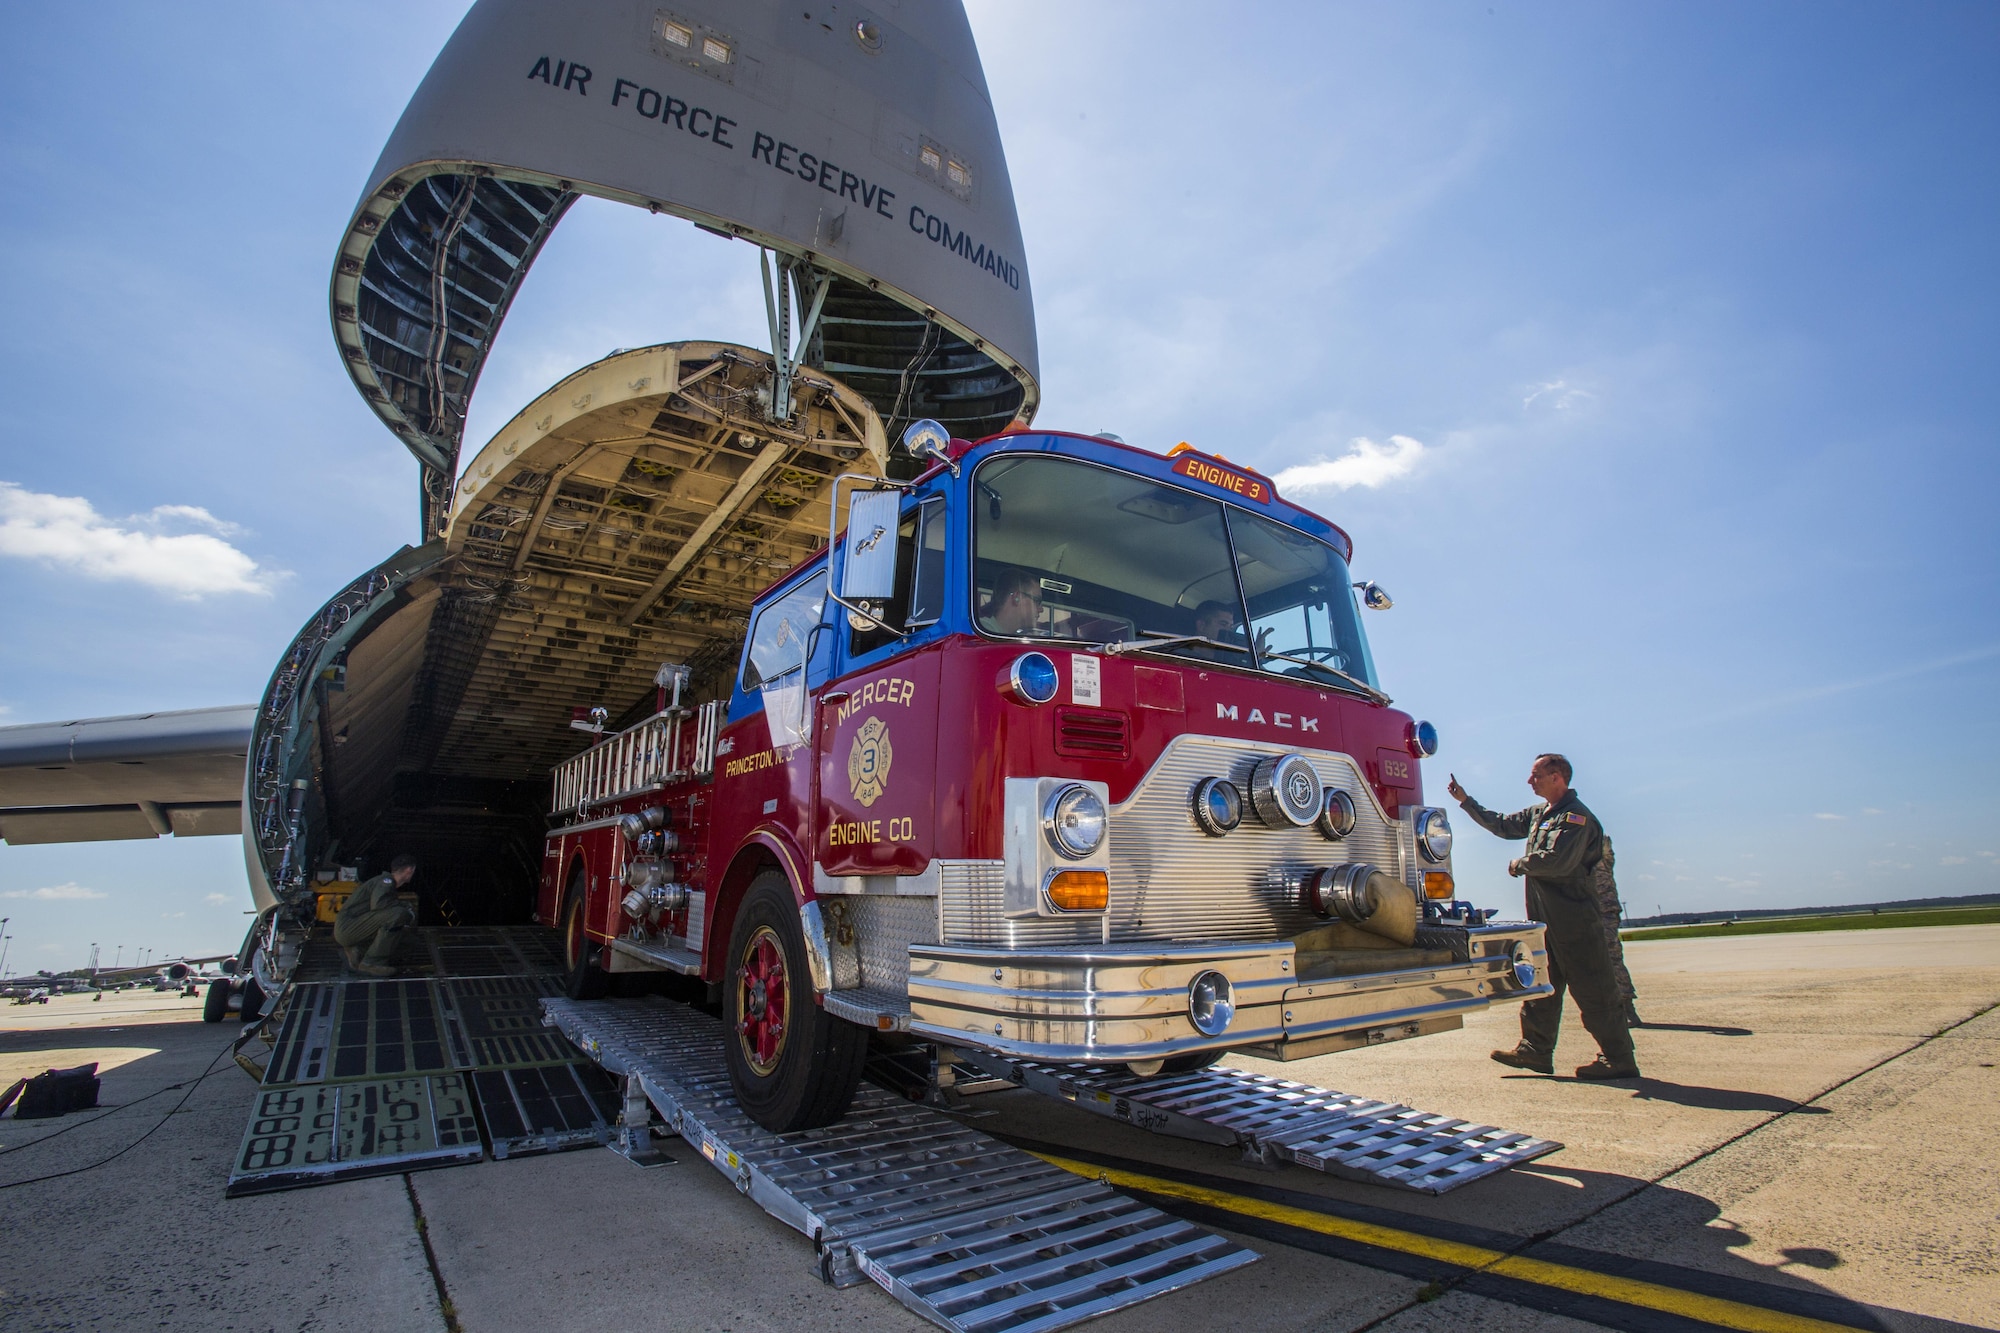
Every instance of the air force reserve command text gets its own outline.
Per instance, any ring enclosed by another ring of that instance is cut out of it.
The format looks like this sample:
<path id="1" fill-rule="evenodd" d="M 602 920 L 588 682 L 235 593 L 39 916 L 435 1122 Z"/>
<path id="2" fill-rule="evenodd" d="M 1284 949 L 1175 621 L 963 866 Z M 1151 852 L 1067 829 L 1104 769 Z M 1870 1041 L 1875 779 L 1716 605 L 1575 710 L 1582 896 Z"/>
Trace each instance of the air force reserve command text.
<path id="1" fill-rule="evenodd" d="M 738 122 L 712 110 L 623 77 L 613 78 L 608 99 L 612 107 L 659 125 L 663 131 L 684 133 L 731 152 L 747 147 L 752 159 L 886 219 L 903 217 L 911 231 L 948 250 L 1017 291 L 1020 287 L 1020 269 L 998 252 L 916 204 L 897 206 L 895 191 L 758 129 L 752 129 L 748 146 L 742 143 Z M 557 60 L 545 55 L 537 60 L 526 76 L 556 91 L 587 97 L 594 75 L 589 67 L 571 60 Z"/>

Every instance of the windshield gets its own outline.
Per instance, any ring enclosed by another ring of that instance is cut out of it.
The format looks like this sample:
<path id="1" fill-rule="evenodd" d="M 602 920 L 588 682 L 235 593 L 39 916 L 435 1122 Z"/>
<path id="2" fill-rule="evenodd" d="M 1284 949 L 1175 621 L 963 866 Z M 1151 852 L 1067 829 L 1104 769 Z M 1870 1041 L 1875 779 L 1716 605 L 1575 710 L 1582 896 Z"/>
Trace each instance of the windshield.
<path id="1" fill-rule="evenodd" d="M 1345 686 L 1326 666 L 1373 686 L 1373 672 L 1360 631 L 1344 563 L 1331 547 L 1285 526 L 1224 507 L 1219 501 L 1110 469 L 1048 457 L 1001 457 L 981 466 L 973 482 L 975 615 L 981 630 L 992 635 L 1105 643 L 1157 637 L 1193 640 L 1160 645 L 1159 652 Z M 1297 661 L 1266 656 L 1281 651 Z"/>

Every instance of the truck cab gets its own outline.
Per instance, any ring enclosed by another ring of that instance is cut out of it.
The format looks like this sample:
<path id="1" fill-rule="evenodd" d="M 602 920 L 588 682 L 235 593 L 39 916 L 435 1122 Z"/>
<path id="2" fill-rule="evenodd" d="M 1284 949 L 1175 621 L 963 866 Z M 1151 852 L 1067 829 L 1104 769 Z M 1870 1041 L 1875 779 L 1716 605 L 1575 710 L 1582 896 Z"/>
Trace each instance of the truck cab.
<path id="1" fill-rule="evenodd" d="M 1359 608 L 1387 597 L 1350 577 L 1351 540 L 1332 523 L 1279 497 L 1270 480 L 1185 446 L 1164 457 L 1105 438 L 1022 430 L 968 445 L 920 422 L 904 441 L 928 466 L 907 482 L 860 475 L 835 482 L 828 546 L 754 599 L 727 697 L 688 707 L 667 667 L 659 712 L 560 766 L 538 915 L 565 928 L 573 994 L 597 993 L 613 973 L 664 969 L 700 976 L 720 995 L 738 1099 L 772 1129 L 824 1123 L 844 1111 L 871 1034 L 1039 1062 L 1123 1065 L 1139 1075 L 1201 1067 L 1230 1050 L 1289 1060 L 1456 1028 L 1466 1013 L 1551 992 L 1540 925 L 1502 922 L 1458 899 L 1446 812 L 1424 803 L 1419 761 L 1436 748 L 1436 730 L 1394 707 L 1377 680 Z"/>

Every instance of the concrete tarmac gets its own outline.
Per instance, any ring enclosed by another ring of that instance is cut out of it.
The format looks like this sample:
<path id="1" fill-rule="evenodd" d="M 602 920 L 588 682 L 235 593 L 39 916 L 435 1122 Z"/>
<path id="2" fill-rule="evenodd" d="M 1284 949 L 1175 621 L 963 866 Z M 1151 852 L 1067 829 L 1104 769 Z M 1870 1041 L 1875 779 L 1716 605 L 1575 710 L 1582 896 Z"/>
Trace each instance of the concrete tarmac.
<path id="1" fill-rule="evenodd" d="M 2000 925 L 1654 942 L 1627 947 L 1649 1025 L 1636 1038 L 1645 1077 L 1635 1084 L 1585 1085 L 1566 1075 L 1594 1053 L 1572 1010 L 1553 1079 L 1519 1075 L 1485 1059 L 1516 1036 L 1512 1010 L 1469 1021 L 1464 1031 L 1294 1064 L 1233 1063 L 1563 1141 L 1561 1152 L 1438 1198 L 1240 1162 L 1232 1152 L 1146 1134 L 1022 1091 L 980 1097 L 980 1128 L 1173 1193 L 1162 1202 L 1237 1238 L 1265 1256 L 1252 1266 L 1085 1326 L 1106 1331 L 1694 1328 L 1711 1318 L 1740 1327 L 1922 1330 L 1995 1324 L 2000 1298 L 2000 1172 L 1986 1141 L 2000 1090 Z M 192 1023 L 193 1003 L 147 992 L 0 1010 L 0 1073 L 99 1059 L 105 1067 L 102 1116 L 0 1124 L 0 1329 L 376 1330 L 929 1328 L 872 1284 L 836 1291 L 815 1278 L 810 1243 L 766 1216 L 679 1140 L 662 1141 L 678 1164 L 646 1170 L 595 1149 L 229 1200 L 221 1194 L 253 1091 L 223 1053 L 236 1027 Z"/>

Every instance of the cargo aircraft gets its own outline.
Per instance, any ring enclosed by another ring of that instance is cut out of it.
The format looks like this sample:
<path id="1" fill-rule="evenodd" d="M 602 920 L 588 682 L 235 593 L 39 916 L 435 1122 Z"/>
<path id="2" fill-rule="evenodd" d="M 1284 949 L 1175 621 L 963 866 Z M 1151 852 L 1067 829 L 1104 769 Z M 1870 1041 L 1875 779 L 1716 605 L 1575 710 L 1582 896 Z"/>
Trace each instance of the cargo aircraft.
<path id="1" fill-rule="evenodd" d="M 844 471 L 915 472 L 884 443 L 920 418 L 970 440 L 1029 423 L 1041 398 L 1032 295 L 1006 160 L 969 22 L 956 0 L 875 7 L 846 3 L 477 0 L 416 91 L 360 195 L 334 260 L 328 308 L 337 351 L 359 393 L 416 460 L 416 538 L 336 591 L 281 652 L 262 699 L 243 705 L 0 727 L 0 839 L 10 844 L 240 835 L 257 920 L 240 950 L 240 976 L 275 994 L 283 971 L 281 906 L 309 917 L 315 881 L 336 864 L 377 870 L 398 851 L 420 859 L 424 921 L 468 924 L 527 921 L 536 895 L 551 769 L 591 740 L 569 725 L 580 704 L 606 708 L 612 727 L 651 710 L 660 663 L 686 663 L 696 690 L 733 671 L 751 596 L 827 540 L 832 477 Z M 685 343 L 615 359 L 611 373 L 580 372 L 569 395 L 533 419 L 516 419 L 461 476 L 467 406 L 510 305 L 550 234 L 583 195 L 619 202 L 741 240 L 762 271 L 771 347 Z M 522 450 L 541 461 L 503 495 L 468 503 L 482 477 Z M 590 412 L 591 395 L 618 399 L 610 432 Z"/>

